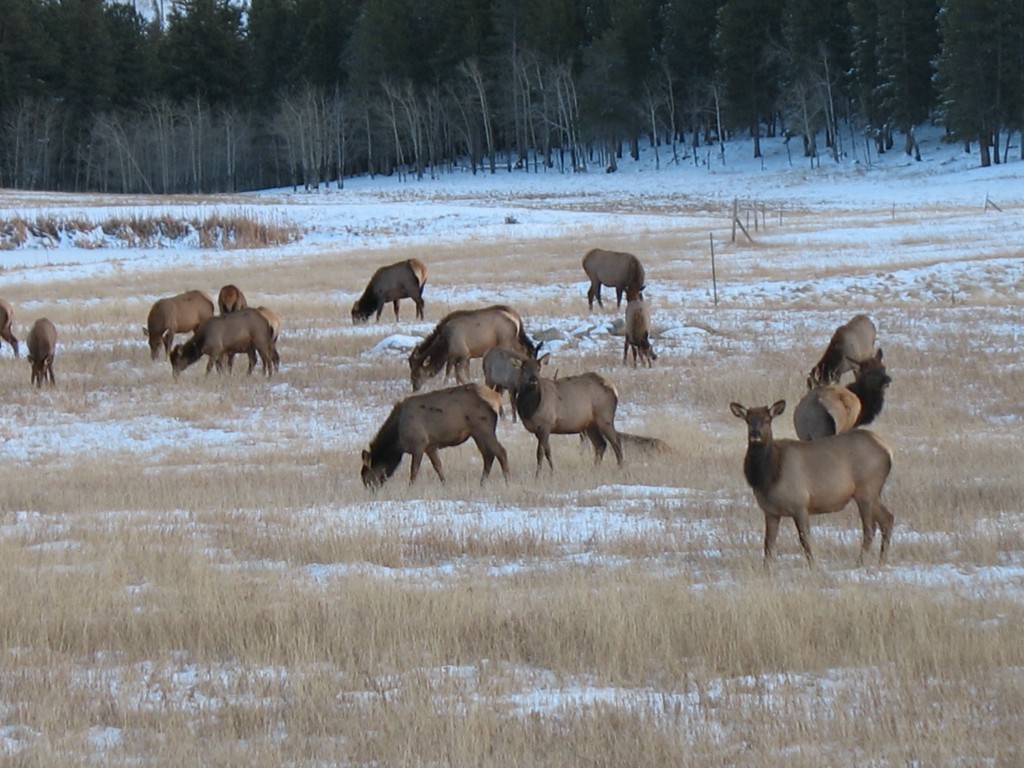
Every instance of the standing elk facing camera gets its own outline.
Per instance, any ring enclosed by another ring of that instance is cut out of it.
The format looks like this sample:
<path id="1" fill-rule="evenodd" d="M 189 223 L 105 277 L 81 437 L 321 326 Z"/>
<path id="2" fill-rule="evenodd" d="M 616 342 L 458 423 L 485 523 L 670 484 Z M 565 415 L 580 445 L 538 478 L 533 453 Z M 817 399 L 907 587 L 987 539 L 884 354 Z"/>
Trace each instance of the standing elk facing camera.
<path id="1" fill-rule="evenodd" d="M 231 368 L 231 359 L 234 354 L 247 354 L 249 361 L 248 374 L 255 368 L 257 352 L 262 362 L 264 375 L 270 376 L 274 369 L 276 350 L 272 337 L 272 329 L 265 317 L 257 309 L 247 308 L 237 312 L 210 317 L 197 328 L 190 339 L 174 347 L 169 355 L 174 378 L 204 355 L 208 355 L 207 375 L 216 364 L 218 372 L 223 372 L 226 362 L 229 372 Z"/>
<path id="2" fill-rule="evenodd" d="M 456 446 L 473 439 L 483 458 L 482 482 L 489 474 L 495 458 L 500 462 L 506 481 L 509 473 L 506 452 L 495 435 L 500 396 L 483 385 L 473 383 L 408 397 L 396 404 L 368 448 L 362 452 L 361 479 L 366 487 L 380 487 L 393 475 L 407 452 L 411 457 L 410 485 L 416 480 L 424 454 L 428 457 L 443 484 L 445 477 L 438 450 L 442 448 Z"/>
<path id="3" fill-rule="evenodd" d="M 503 304 L 474 310 L 457 310 L 444 317 L 426 338 L 413 349 L 409 356 L 410 378 L 413 390 L 418 391 L 425 381 L 445 368 L 446 372 L 454 370 L 457 383 L 465 383 L 469 376 L 469 363 L 471 359 L 483 357 L 486 352 L 497 346 L 504 346 L 532 358 L 536 356 L 537 348 L 525 333 L 520 315 L 510 307 Z"/>
<path id="4" fill-rule="evenodd" d="M 246 299 L 241 290 L 236 286 L 231 283 L 222 287 L 218 295 L 218 306 L 221 316 L 229 313 L 239 311 L 248 307 Z"/>
<path id="5" fill-rule="evenodd" d="M 411 259 L 382 267 L 375 271 L 361 296 L 354 304 L 351 311 L 353 323 L 366 322 L 375 313 L 378 322 L 386 305 L 392 302 L 396 322 L 399 318 L 399 300 L 405 298 L 412 299 L 416 307 L 416 317 L 421 320 L 424 316 L 424 302 L 422 296 L 422 289 L 426 282 L 427 270 L 425 265 L 417 259 Z"/>
<path id="6" fill-rule="evenodd" d="M 857 362 L 872 357 L 876 340 L 876 328 L 872 320 L 865 314 L 858 314 L 835 331 L 823 355 L 808 376 L 808 387 L 837 383 L 844 372 L 853 370 Z"/>
<path id="7" fill-rule="evenodd" d="M 633 254 L 596 249 L 592 249 L 583 257 L 582 266 L 591 283 L 587 296 L 590 310 L 592 311 L 595 298 L 602 309 L 601 289 L 602 285 L 614 288 L 616 295 L 617 305 L 620 309 L 623 294 L 632 291 L 641 296 L 645 286 L 645 270 L 638 258 Z"/>
<path id="8" fill-rule="evenodd" d="M 55 384 L 53 365 L 57 341 L 57 334 L 55 326 L 49 319 L 44 317 L 35 321 L 29 333 L 27 340 L 28 353 L 27 358 L 31 366 L 31 383 L 40 388 L 47 378 L 51 386 Z"/>
<path id="9" fill-rule="evenodd" d="M 650 368 L 653 360 L 657 360 L 657 355 L 654 351 L 650 339 L 650 320 L 648 311 L 643 299 L 638 293 L 631 291 L 627 295 L 627 304 L 625 314 L 623 357 L 623 365 L 627 362 L 628 351 L 632 350 L 633 368 L 637 367 L 637 357 Z"/>
<path id="10" fill-rule="evenodd" d="M 785 401 L 781 400 L 768 407 L 747 407 L 735 402 L 730 404 L 731 413 L 747 423 L 748 444 L 744 462 L 744 475 L 765 518 L 764 559 L 766 567 L 774 560 L 776 540 L 781 517 L 793 518 L 806 559 L 813 566 L 809 522 L 810 515 L 840 511 L 852 500 L 856 502 L 861 517 L 863 536 L 859 560 L 861 564 L 870 548 L 877 528 L 881 526 L 880 562 L 884 562 L 895 519 L 880 499 L 881 493 L 892 466 L 892 451 L 871 431 L 858 429 L 810 442 L 772 438 L 771 421 L 785 411 Z"/>
<path id="11" fill-rule="evenodd" d="M 526 355 L 503 346 L 497 346 L 489 350 L 482 358 L 482 363 L 485 385 L 492 389 L 501 395 L 504 391 L 508 391 L 512 414 L 512 421 L 516 422 L 516 399 L 519 376 L 522 363 L 529 359 Z M 546 364 L 549 356 L 545 355 L 538 361 L 542 364 Z M 499 405 L 499 416 L 503 417 L 503 408 Z M 538 350 L 543 343 L 538 345 Z"/>
<path id="12" fill-rule="evenodd" d="M 891 381 L 882 359 L 882 352 L 880 348 L 875 355 L 855 365 L 855 380 L 844 387 L 834 384 L 817 386 L 810 389 L 799 402 L 794 411 L 794 426 L 799 439 L 807 441 L 837 434 L 871 423 L 883 409 L 885 392 Z"/>
<path id="13" fill-rule="evenodd" d="M 193 290 L 171 297 L 159 299 L 152 306 L 147 319 L 147 325 L 142 331 L 148 339 L 152 359 L 156 361 L 162 344 L 166 354 L 170 355 L 174 334 L 192 332 L 205 320 L 214 315 L 214 303 L 202 290 Z"/>
<path id="14" fill-rule="evenodd" d="M 523 426 L 537 438 L 537 463 L 536 474 L 540 473 L 545 457 L 553 473 L 553 467 L 549 439 L 551 434 L 585 434 L 595 449 L 595 464 L 602 460 L 607 444 L 611 443 L 619 465 L 623 464 L 621 440 L 613 424 L 619 397 L 614 386 L 600 375 L 590 372 L 558 379 L 541 378 L 540 371 L 545 355 L 540 360 L 528 359 L 522 361 L 517 388 L 516 407 Z"/>
<path id="15" fill-rule="evenodd" d="M 12 349 L 16 358 L 19 357 L 19 342 L 12 332 L 13 309 L 11 304 L 5 299 L 0 299 L 0 338 L 8 342 Z"/>

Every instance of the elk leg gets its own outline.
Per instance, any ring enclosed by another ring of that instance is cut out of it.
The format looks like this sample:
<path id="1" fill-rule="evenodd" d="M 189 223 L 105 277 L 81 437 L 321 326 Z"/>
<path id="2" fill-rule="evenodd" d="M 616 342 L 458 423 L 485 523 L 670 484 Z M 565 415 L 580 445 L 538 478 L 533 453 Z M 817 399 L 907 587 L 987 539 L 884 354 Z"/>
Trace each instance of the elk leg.
<path id="1" fill-rule="evenodd" d="M 481 477 L 481 485 L 489 475 L 493 465 L 494 459 L 498 458 L 507 482 L 509 475 L 507 461 L 507 455 L 503 447 L 496 438 L 486 435 L 479 439 L 473 438 L 483 458 L 483 473 Z"/>
<path id="2" fill-rule="evenodd" d="M 434 469 L 438 475 L 442 483 L 445 483 L 445 477 L 437 446 L 431 446 L 426 449 L 426 453 Z"/>
<path id="3" fill-rule="evenodd" d="M 536 475 L 539 475 L 542 467 L 545 456 L 550 468 L 553 473 L 553 466 L 549 442 L 549 433 L 541 431 L 537 431 L 536 435 L 538 443 L 536 453 L 537 462 Z"/>
<path id="4" fill-rule="evenodd" d="M 811 548 L 810 537 L 809 516 L 806 511 L 801 511 L 793 515 L 793 519 L 798 533 L 799 541 L 809 565 L 814 565 L 814 560 Z"/>
<path id="5" fill-rule="evenodd" d="M 875 517 L 873 505 L 869 501 L 863 500 L 857 500 L 857 504 L 862 524 L 862 545 L 858 560 L 858 566 L 863 565 L 866 556 L 870 549 L 874 536 L 878 524 Z"/>
<path id="6" fill-rule="evenodd" d="M 599 428 L 595 423 L 591 423 L 585 430 L 585 434 L 593 446 L 595 455 L 595 465 L 600 463 L 605 453 L 607 444 Z"/>
<path id="7" fill-rule="evenodd" d="M 419 451 L 413 451 L 411 454 L 410 485 L 414 483 L 418 475 L 423 456 L 423 452 Z"/>
<path id="8" fill-rule="evenodd" d="M 55 385 L 55 379 L 53 371 L 53 358 L 51 357 L 47 362 L 46 367 L 46 371 L 49 378 L 49 382 L 51 386 Z"/>
<path id="9" fill-rule="evenodd" d="M 416 307 L 416 319 L 424 319 L 424 302 L 420 296 L 416 296 L 414 300 Z"/>
<path id="10" fill-rule="evenodd" d="M 876 504 L 876 520 L 881 529 L 882 533 L 879 562 L 884 564 L 894 525 L 894 516 L 882 502 L 878 501 Z"/>
<path id="11" fill-rule="evenodd" d="M 624 366 L 627 362 L 627 357 L 629 349 L 630 344 L 629 344 L 628 335 L 624 340 L 623 353 L 623 357 L 622 362 Z M 635 360 L 634 363 L 635 366 Z"/>
<path id="12" fill-rule="evenodd" d="M 257 352 L 252 346 L 247 350 L 247 354 L 249 363 L 247 372 L 248 376 L 252 374 L 255 368 L 257 360 Z M 264 357 L 263 362 L 263 370 L 266 374 L 267 366 L 266 360 Z"/>
<path id="13" fill-rule="evenodd" d="M 399 299 L 395 299 L 393 302 L 393 307 L 396 323 L 399 319 Z"/>
<path id="14" fill-rule="evenodd" d="M 617 460 L 618 465 L 622 465 L 623 457 L 620 436 L 611 424 L 600 423 L 598 427 L 601 433 L 607 441 L 611 444 Z"/>
<path id="15" fill-rule="evenodd" d="M 618 287 L 615 288 L 617 304 L 617 308 L 621 308 L 621 301 L 623 293 L 622 289 Z"/>
<path id="16" fill-rule="evenodd" d="M 765 513 L 764 559 L 765 566 L 768 567 L 775 558 L 775 545 L 780 523 L 780 518 L 774 514 Z"/>

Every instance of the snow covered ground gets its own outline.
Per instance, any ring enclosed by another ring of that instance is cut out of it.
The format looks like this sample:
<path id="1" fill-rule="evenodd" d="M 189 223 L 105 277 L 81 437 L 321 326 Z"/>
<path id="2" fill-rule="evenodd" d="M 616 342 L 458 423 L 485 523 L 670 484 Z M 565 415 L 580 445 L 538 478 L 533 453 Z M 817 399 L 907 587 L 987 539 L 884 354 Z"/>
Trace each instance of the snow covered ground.
<path id="1" fill-rule="evenodd" d="M 311 192 L 285 190 L 198 199 L 159 200 L 0 191 L 0 220 L 41 216 L 100 222 L 115 216 L 162 214 L 190 218 L 231 211 L 296 226 L 303 236 L 292 245 L 254 250 L 208 250 L 187 239 L 130 248 L 96 230 L 86 239 L 40 237 L 0 254 L 0 295 L 30 289 L 40 298 L 17 307 L 22 320 L 61 303 L 47 288 L 102 275 L 132 281 L 158 270 L 301 265 L 321 253 L 379 249 L 384 264 L 391 249 L 416 245 L 496 244 L 561 237 L 585 247 L 628 232 L 652 241 L 683 229 L 708 232 L 721 250 L 723 271 L 716 298 L 729 312 L 713 316 L 710 282 L 651 282 L 658 341 L 667 356 L 680 359 L 708 344 L 707 324 L 715 325 L 716 343 L 736 356 L 757 356 L 774 336 L 792 333 L 792 323 L 818 323 L 826 330 L 859 306 L 881 317 L 888 341 L 912 349 L 916 333 L 928 337 L 928 347 L 959 322 L 958 297 L 991 316 L 993 336 L 1020 346 L 1024 336 L 1024 256 L 1017 244 L 1024 225 L 1024 163 L 1017 161 L 987 169 L 976 168 L 976 158 L 924 132 L 921 163 L 895 150 L 881 157 L 821 161 L 819 167 L 789 155 L 781 141 L 766 140 L 764 160 L 749 158 L 748 143 L 729 144 L 724 161 L 713 147 L 671 163 L 669 149 L 645 150 L 641 162 L 623 160 L 617 173 L 453 173 L 420 181 L 359 178 Z M 689 486 L 593 478 L 590 488 L 521 505 L 440 494 L 429 466 L 421 474 L 422 491 L 403 488 L 407 461 L 383 494 L 349 504 L 328 503 L 294 513 L 295 525 L 310 527 L 399 525 L 406 530 L 429 526 L 443 515 L 454 537 L 490 532 L 514 532 L 557 544 L 561 563 L 593 561 L 595 546 L 622 537 L 644 538 L 670 527 L 707 558 L 690 572 L 690 589 L 700 590 L 729 576 L 713 564 L 720 518 L 676 527 L 671 515 L 696 503 L 746 505 L 751 509 L 742 543 L 756 561 L 760 545 L 760 518 L 746 489 L 736 484 L 714 498 Z M 21 409 L 0 413 L 5 456 L 14 461 L 67 460 L 106 453 L 158 457 L 197 438 L 194 424 L 170 417 L 118 419 L 119 402 L 94 397 L 90 409 L 44 429 L 26 429 Z M 312 441 L 348 460 L 372 435 L 389 402 L 341 426 L 318 417 L 299 385 L 289 381 L 287 357 L 282 375 L 267 386 L 275 409 L 254 405 L 227 430 L 208 425 L 200 435 L 205 451 L 242 451 L 258 457 L 266 447 L 262 434 L 272 423 L 282 449 L 302 450 Z M 582 271 L 567 281 L 508 281 L 500 295 L 437 279 L 429 283 L 427 296 L 434 306 L 474 305 L 501 299 L 516 305 L 555 302 L 568 291 L 579 297 L 575 313 L 534 317 L 538 325 L 560 333 L 547 347 L 557 354 L 595 356 L 609 349 L 609 313 L 585 313 Z M 867 583 L 898 582 L 971 596 L 1024 595 L 1024 551 L 1008 551 L 997 565 L 965 569 L 904 559 L 883 570 L 845 571 L 844 576 Z M 538 674 L 535 687 L 505 703 L 524 715 L 557 711 L 578 701 L 605 702 L 631 709 L 690 710 L 689 727 L 705 727 L 706 710 L 686 692 L 620 691 L 587 679 L 551 681 Z M 398 368 L 409 347 L 432 323 L 351 328 L 346 311 L 359 291 L 329 286 L 329 299 L 340 307 L 338 326 L 323 333 L 366 338 L 362 363 L 394 359 Z M 455 561 L 436 567 L 385 568 L 372 564 L 311 563 L 299 577 L 326 585 L 353 575 L 443 584 L 460 565 Z M 767 211 L 772 251 L 730 247 L 728 220 L 734 199 Z M 778 681 L 801 688 L 804 707 L 837 686 L 856 687 L 859 671 L 834 670 L 823 676 Z M 1024 417 L 1019 405 L 990 403 L 981 395 L 975 404 L 995 432 L 1019 433 Z M 33 511 L 5 507 L 0 535 L 14 542 L 44 524 Z M 850 513 L 843 520 L 815 528 L 819 541 L 838 541 L 851 560 L 860 536 Z M 197 669 L 184 662 L 164 695 L 181 698 L 204 677 L 231 676 L 232 670 Z M 132 690 L 142 709 L 155 693 L 144 685 L 152 670 L 120 666 L 112 686 Z M 38 736 L 12 725 L 0 730 L 0 748 L 15 753 Z M 98 755 L 119 745 L 119 728 L 96 728 L 89 738 Z M 624 412 L 625 426 L 658 424 L 652 401 Z M 931 533 L 897 528 L 896 547 L 924 546 Z M 659 260 L 662 275 L 692 269 L 693 254 Z M 821 312 L 780 317 L 765 307 L 817 307 Z M 947 307 L 949 312 L 919 322 L 914 307 Z M 717 432 L 721 415 L 690 414 L 695 421 Z M 492 574 L 539 566 L 498 560 Z M 751 681 L 733 678 L 719 684 L 739 696 Z M 837 222 L 807 227 L 806 218 L 822 211 Z M 142 345 L 134 317 L 122 343 Z M 1008 513 L 1014 526 L 1024 510 L 1020 497 Z M 437 674 L 474 677 L 475 672 L 450 668 Z M 407 390 L 404 379 L 388 391 L 395 399 Z M 775 229 L 775 217 L 803 225 Z M 662 562 L 657 567 L 682 570 L 679 563 Z M 181 706 L 223 706 L 222 701 Z"/>

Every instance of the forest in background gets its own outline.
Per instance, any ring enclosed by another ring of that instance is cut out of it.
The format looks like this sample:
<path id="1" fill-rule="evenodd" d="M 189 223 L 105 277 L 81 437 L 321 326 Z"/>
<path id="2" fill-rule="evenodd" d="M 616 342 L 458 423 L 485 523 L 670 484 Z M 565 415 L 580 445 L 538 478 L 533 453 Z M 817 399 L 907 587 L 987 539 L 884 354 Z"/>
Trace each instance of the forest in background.
<path id="1" fill-rule="evenodd" d="M 89 0 L 0 0 L 0 186 L 25 189 L 162 193 L 227 192 L 285 186 L 313 188 L 356 174 L 407 174 L 411 179 L 460 169 L 492 173 L 499 170 L 614 171 L 617 159 L 650 141 L 659 163 L 702 161 L 726 138 L 749 138 L 756 158 L 764 135 L 793 137 L 797 154 L 812 162 L 848 155 L 854 141 L 877 153 L 893 150 L 918 154 L 913 128 L 935 121 L 985 165 L 1007 161 L 1011 137 L 1024 126 L 1024 0 L 249 0 L 137 0 L 138 5 Z"/>

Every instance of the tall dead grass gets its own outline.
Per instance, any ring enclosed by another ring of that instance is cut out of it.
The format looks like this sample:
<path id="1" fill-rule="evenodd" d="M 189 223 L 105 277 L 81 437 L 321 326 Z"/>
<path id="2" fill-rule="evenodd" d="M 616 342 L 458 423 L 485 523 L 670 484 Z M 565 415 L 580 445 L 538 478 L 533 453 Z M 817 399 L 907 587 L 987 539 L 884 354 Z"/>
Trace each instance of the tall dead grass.
<path id="1" fill-rule="evenodd" d="M 660 339 L 659 360 L 650 372 L 623 367 L 618 338 L 571 342 L 554 354 L 560 374 L 596 368 L 616 381 L 622 428 L 668 441 L 673 453 L 633 455 L 597 468 L 574 436 L 553 439 L 556 472 L 534 475 L 535 439 L 506 419 L 497 429 L 512 461 L 513 479 L 479 484 L 480 457 L 471 445 L 441 452 L 450 480 L 442 487 L 428 466 L 410 488 L 407 460 L 382 492 L 368 493 L 358 481 L 358 456 L 394 402 L 410 392 L 404 354 L 372 350 L 389 333 L 425 333 L 468 288 L 513 301 L 533 326 L 596 324 L 613 313 L 586 312 L 577 239 L 390 250 L 386 260 L 415 257 L 428 262 L 427 321 L 350 326 L 346 310 L 383 254 L 338 252 L 256 266 L 214 266 L 138 277 L 104 276 L 41 286 L 11 285 L 17 331 L 45 313 L 58 325 L 57 388 L 33 390 L 25 360 L 0 359 L 7 466 L 0 481 L 0 703 L 4 710 L 3 747 L 18 765 L 133 764 L 630 765 L 1017 764 L 1024 692 L 1022 624 L 1021 375 L 1015 348 L 1021 299 L 952 306 L 909 300 L 820 307 L 780 296 L 688 307 L 673 293 L 707 277 L 699 259 L 681 260 L 677 243 L 701 237 L 697 223 L 674 238 L 652 235 L 602 243 L 639 252 L 646 261 L 662 328 L 699 323 L 714 330 Z M 762 517 L 741 475 L 745 433 L 726 405 L 796 399 L 833 326 L 855 310 L 873 314 L 894 382 L 875 429 L 892 444 L 897 458 L 885 498 L 898 519 L 889 566 L 855 568 L 860 532 L 852 510 L 813 521 L 818 570 L 806 569 L 791 525 L 780 536 L 780 562 L 771 576 L 760 569 Z M 140 331 L 151 296 L 182 287 L 216 288 L 227 281 L 283 314 L 282 373 L 274 378 L 205 375 L 191 369 L 174 382 L 167 362 L 151 363 Z M 730 282 L 755 296 L 770 267 L 757 265 L 733 272 Z M 798 246 L 770 228 L 764 249 L 784 255 Z M 508 295 L 508 284 L 565 288 Z M 548 270 L 522 266 L 527 255 L 543 258 Z M 34 441 L 49 430 L 67 439 Z"/>

